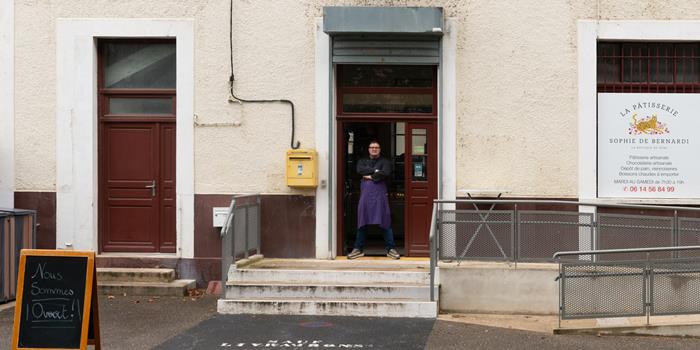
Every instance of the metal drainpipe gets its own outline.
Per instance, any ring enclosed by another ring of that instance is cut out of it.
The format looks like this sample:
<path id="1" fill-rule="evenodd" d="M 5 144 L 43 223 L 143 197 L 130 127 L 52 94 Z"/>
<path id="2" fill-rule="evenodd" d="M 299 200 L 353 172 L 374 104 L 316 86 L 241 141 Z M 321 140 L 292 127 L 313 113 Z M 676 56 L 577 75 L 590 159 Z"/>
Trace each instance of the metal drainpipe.
<path id="1" fill-rule="evenodd" d="M 443 163 L 442 158 L 444 157 L 442 144 L 443 140 L 443 97 L 444 93 L 443 84 L 444 79 L 443 78 L 444 71 L 443 66 L 443 42 L 445 35 L 443 32 L 443 35 L 439 42 L 439 60 L 438 67 L 439 71 L 438 82 L 438 158 L 438 182 L 437 197 L 442 198 L 443 182 L 442 177 L 444 173 L 443 168 Z M 446 27 L 443 18 L 443 27 Z"/>

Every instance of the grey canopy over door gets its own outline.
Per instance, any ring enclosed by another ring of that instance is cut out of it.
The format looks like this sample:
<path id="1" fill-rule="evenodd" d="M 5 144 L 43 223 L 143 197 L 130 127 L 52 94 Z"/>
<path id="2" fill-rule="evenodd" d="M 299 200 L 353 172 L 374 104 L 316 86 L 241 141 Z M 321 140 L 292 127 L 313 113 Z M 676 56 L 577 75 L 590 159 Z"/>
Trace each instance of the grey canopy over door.
<path id="1" fill-rule="evenodd" d="M 443 32 L 443 9 L 439 7 L 333 7 L 323 8 L 324 16 L 324 31 L 332 37 L 332 63 L 337 64 L 385 64 L 408 65 L 439 65 L 440 42 Z"/>

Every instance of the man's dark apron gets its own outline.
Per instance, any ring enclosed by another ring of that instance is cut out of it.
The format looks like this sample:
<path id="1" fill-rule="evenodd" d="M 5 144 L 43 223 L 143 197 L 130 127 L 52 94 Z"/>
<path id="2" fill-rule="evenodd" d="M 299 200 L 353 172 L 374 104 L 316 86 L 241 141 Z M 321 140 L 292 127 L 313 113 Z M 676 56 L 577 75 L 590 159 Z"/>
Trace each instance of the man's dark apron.
<path id="1" fill-rule="evenodd" d="M 361 193 L 358 208 L 358 228 L 368 225 L 376 224 L 384 229 L 388 229 L 391 225 L 390 211 L 387 194 L 387 187 L 385 181 L 381 181 L 375 182 L 371 180 L 363 180 L 361 182 Z"/>

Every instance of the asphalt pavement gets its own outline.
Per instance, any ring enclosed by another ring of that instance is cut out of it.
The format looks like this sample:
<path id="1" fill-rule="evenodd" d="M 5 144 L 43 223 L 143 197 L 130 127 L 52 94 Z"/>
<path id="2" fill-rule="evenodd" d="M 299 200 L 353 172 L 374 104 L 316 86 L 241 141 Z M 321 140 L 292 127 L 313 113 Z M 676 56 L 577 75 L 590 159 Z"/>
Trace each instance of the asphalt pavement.
<path id="1" fill-rule="evenodd" d="M 401 350 L 422 349 L 660 349 L 700 349 L 700 338 L 675 338 L 619 336 L 557 335 L 549 333 L 518 330 L 450 321 L 448 317 L 433 319 L 308 316 L 222 315 L 216 314 L 216 298 L 212 296 L 150 298 L 120 295 L 111 297 L 101 296 L 99 300 L 101 339 L 102 349 L 144 349 L 259 349 L 282 348 L 313 349 L 393 349 Z M 0 305 L 0 350 L 10 348 L 14 308 Z"/>

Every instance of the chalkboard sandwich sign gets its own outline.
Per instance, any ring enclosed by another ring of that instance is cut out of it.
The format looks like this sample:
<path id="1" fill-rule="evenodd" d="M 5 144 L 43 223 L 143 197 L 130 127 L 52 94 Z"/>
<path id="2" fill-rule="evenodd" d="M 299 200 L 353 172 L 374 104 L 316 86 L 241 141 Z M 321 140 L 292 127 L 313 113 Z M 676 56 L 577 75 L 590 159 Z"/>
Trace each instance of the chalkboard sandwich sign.
<path id="1" fill-rule="evenodd" d="M 86 349 L 88 344 L 94 344 L 96 349 L 100 349 L 98 306 L 96 293 L 95 252 L 91 251 L 43 250 L 26 249 L 21 251 L 19 269 L 12 344 L 12 350 L 29 349 Z"/>

